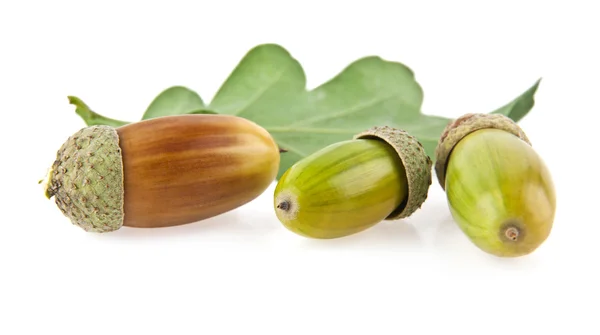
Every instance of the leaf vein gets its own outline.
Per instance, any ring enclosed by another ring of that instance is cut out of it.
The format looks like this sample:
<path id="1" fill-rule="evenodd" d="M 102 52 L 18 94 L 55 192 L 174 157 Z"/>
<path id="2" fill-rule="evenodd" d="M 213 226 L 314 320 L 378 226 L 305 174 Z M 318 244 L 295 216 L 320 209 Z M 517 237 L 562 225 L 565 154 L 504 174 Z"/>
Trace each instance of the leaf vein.
<path id="1" fill-rule="evenodd" d="M 359 104 L 347 109 L 336 112 L 331 114 L 310 118 L 296 122 L 289 126 L 299 126 L 303 125 L 312 124 L 319 122 L 326 121 L 358 112 L 367 108 L 373 106 L 389 99 L 396 96 L 398 92 L 394 92 L 394 93 L 375 98 L 363 103 Z M 408 105 L 410 105 L 405 100 L 401 98 L 402 101 Z"/>
<path id="2" fill-rule="evenodd" d="M 284 127 L 280 127 L 274 126 L 276 127 L 265 127 L 265 129 L 271 133 L 303 133 L 326 134 L 354 134 L 359 131 L 354 131 L 350 129 L 336 128 L 300 128 Z"/>

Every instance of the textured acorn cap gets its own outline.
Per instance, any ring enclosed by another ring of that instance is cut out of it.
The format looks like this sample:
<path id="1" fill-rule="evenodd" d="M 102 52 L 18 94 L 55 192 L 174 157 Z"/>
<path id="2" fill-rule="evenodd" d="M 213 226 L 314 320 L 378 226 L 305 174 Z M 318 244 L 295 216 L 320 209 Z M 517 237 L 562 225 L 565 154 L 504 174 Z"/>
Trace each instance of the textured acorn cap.
<path id="1" fill-rule="evenodd" d="M 426 200 L 428 193 L 428 189 L 432 182 L 431 170 L 432 162 L 419 141 L 413 136 L 403 130 L 385 126 L 380 127 L 374 127 L 369 129 L 354 136 L 354 139 L 365 139 L 372 138 L 385 141 L 395 149 L 405 168 L 408 182 L 408 199 L 404 202 L 389 215 L 385 220 L 394 220 L 408 217 L 421 207 L 422 203 Z"/>
<path id="2" fill-rule="evenodd" d="M 500 114 L 468 113 L 449 123 L 443 131 L 435 151 L 436 160 L 435 169 L 438 181 L 444 191 L 445 189 L 445 175 L 447 164 L 450 154 L 457 143 L 463 138 L 474 131 L 491 128 L 503 130 L 513 134 L 530 145 L 531 144 L 524 131 L 510 118 Z"/>
<path id="3" fill-rule="evenodd" d="M 114 128 L 107 126 L 92 126 L 81 129 L 67 139 L 58 151 L 56 158 L 47 176 L 45 188 L 46 195 L 49 199 L 54 196 L 57 205 L 64 215 L 70 219 L 72 223 L 89 232 L 108 232 L 116 230 L 122 226 L 124 217 L 124 199 L 123 164 L 118 134 Z"/>

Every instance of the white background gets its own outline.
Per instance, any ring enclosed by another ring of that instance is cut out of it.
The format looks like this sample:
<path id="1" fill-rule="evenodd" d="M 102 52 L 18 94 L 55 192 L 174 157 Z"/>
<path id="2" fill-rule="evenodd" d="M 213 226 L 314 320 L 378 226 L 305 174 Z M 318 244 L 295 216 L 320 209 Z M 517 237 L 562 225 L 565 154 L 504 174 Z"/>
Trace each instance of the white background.
<path id="1" fill-rule="evenodd" d="M 216 1 L 162 2 L 8 1 L 0 3 L 0 115 L 1 135 L 0 334 L 406 334 L 459 332 L 463 334 L 542 334 L 551 329 L 569 334 L 598 334 L 600 220 L 598 216 L 598 135 L 599 91 L 598 11 L 592 1 L 406 1 L 312 2 Z M 65 98 L 76 94 L 97 111 L 111 117 L 136 121 L 156 94 L 171 85 L 184 85 L 198 91 L 207 102 L 247 51 L 259 43 L 279 43 L 303 64 L 310 89 L 329 79 L 354 60 L 369 54 L 404 63 L 413 69 L 425 93 L 424 112 L 453 118 L 467 112 L 488 112 L 515 98 L 542 76 L 533 111 L 520 123 L 552 171 L 558 198 L 555 226 L 548 241 L 530 256 L 501 260 L 477 250 L 452 222 L 441 188 L 434 182 L 423 209 L 405 221 L 381 223 L 362 233 L 338 240 L 312 241 L 289 232 L 276 219 L 271 204 L 273 186 L 251 203 L 219 217 L 180 227 L 151 230 L 122 229 L 110 234 L 91 234 L 71 225 L 51 201 L 45 199 L 39 184 L 62 141 L 84 125 Z"/>

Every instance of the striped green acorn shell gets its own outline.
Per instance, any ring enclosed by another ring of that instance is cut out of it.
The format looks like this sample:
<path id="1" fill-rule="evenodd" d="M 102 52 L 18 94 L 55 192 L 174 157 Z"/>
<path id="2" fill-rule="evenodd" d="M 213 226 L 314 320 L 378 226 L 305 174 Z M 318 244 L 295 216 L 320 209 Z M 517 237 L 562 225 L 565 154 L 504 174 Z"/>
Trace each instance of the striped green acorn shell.
<path id="1" fill-rule="evenodd" d="M 373 128 L 355 135 L 353 139 L 332 144 L 299 161 L 285 172 L 279 180 L 274 193 L 274 204 L 276 215 L 285 227 L 302 236 L 322 239 L 343 237 L 360 232 L 384 220 L 394 220 L 408 217 L 421 207 L 426 198 L 431 181 L 431 161 L 416 138 L 402 130 L 384 126 Z"/>
<path id="2" fill-rule="evenodd" d="M 436 151 L 436 171 L 438 179 L 445 191 L 451 214 L 462 231 L 478 248 L 490 254 L 501 257 L 515 257 L 530 254 L 540 246 L 548 237 L 552 229 L 556 204 L 555 190 L 550 173 L 544 162 L 533 149 L 529 140 L 523 131 L 514 121 L 502 115 L 484 114 L 466 114 L 449 125 L 444 132 Z"/>

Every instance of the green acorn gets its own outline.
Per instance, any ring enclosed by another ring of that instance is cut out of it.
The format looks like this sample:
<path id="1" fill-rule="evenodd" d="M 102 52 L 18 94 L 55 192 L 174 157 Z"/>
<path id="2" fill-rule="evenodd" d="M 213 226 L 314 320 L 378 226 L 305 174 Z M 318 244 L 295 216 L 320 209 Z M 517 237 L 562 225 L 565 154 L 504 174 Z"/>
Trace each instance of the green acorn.
<path id="1" fill-rule="evenodd" d="M 363 231 L 383 220 L 392 220 L 406 218 L 419 209 L 426 198 L 431 181 L 431 161 L 416 138 L 401 130 L 388 127 L 375 127 L 356 135 L 354 139 L 329 145 L 298 162 L 286 171 L 279 180 L 274 193 L 274 204 L 276 215 L 285 227 L 298 234 L 307 237 L 325 239 L 343 237 Z"/>
<path id="2" fill-rule="evenodd" d="M 541 158 L 535 151 L 523 130 L 511 119 L 502 115 L 492 114 L 465 114 L 447 126 L 442 135 L 436 149 L 436 161 L 435 168 L 439 183 L 445 191 L 452 216 L 460 228 L 476 246 L 487 253 L 501 257 L 515 257 L 530 254 L 535 250 L 548 238 L 553 225 L 556 203 L 555 191 L 549 170 Z"/>

